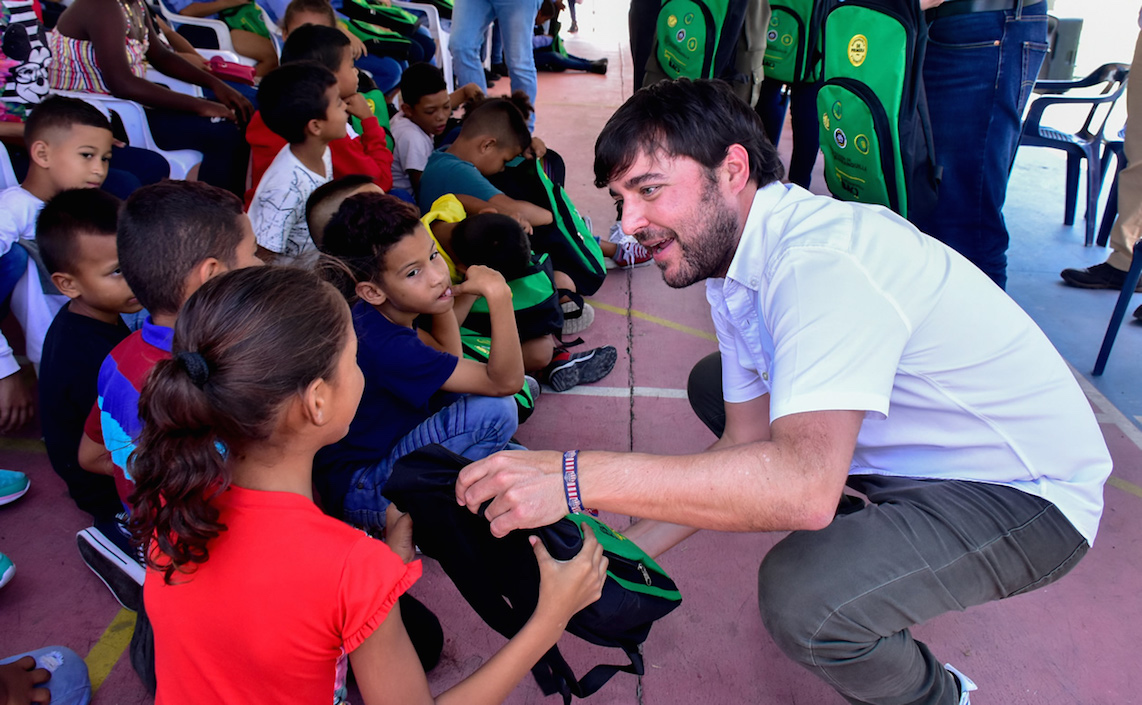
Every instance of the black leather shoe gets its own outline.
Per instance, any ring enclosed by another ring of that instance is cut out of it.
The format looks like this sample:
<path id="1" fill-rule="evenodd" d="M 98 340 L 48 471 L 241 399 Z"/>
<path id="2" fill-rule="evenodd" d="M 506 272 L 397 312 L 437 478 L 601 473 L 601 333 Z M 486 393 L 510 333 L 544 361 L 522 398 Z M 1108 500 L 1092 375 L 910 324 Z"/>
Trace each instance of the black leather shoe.
<path id="1" fill-rule="evenodd" d="M 608 65 L 608 61 L 606 58 L 590 62 L 589 72 L 597 74 L 604 75 L 607 73 Z"/>
<path id="2" fill-rule="evenodd" d="M 1142 306 L 1141 306 L 1135 310 L 1133 314 L 1134 319 L 1142 320 Z"/>
<path id="3" fill-rule="evenodd" d="M 1126 272 L 1119 270 L 1104 262 L 1084 269 L 1065 269 L 1059 274 L 1066 284 L 1080 288 L 1095 289 L 1106 289 L 1121 290 L 1126 277 Z M 1134 291 L 1142 291 L 1142 280 L 1140 280 Z"/>

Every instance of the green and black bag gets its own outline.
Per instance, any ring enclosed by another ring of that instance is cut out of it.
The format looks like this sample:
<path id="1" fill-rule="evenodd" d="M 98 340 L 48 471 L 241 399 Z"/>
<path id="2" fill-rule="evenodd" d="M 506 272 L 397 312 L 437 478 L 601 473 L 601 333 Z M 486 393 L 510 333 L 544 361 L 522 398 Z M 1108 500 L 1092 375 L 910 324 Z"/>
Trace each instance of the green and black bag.
<path id="1" fill-rule="evenodd" d="M 554 281 L 553 267 L 548 254 L 539 255 L 533 254 L 531 263 L 523 275 L 507 282 L 511 292 L 517 327 L 521 342 L 547 335 L 560 333 L 563 326 L 563 313 Z M 486 336 L 491 334 L 490 314 L 486 298 L 480 297 L 473 304 L 463 324 L 464 329 Z"/>
<path id="2" fill-rule="evenodd" d="M 724 23 L 730 4 L 729 0 L 664 0 L 658 15 L 656 31 L 656 56 L 663 70 L 670 79 L 685 77 L 695 79 L 716 77 L 715 66 Z"/>
<path id="3" fill-rule="evenodd" d="M 353 19 L 349 19 L 345 24 L 349 31 L 363 42 L 369 53 L 379 56 L 384 56 L 407 61 L 411 47 L 411 41 L 399 33 L 371 23 Z"/>
<path id="4" fill-rule="evenodd" d="M 424 19 L 420 16 L 401 8 L 382 4 L 371 0 L 345 0 L 340 11 L 348 18 L 383 27 L 407 37 L 414 33 L 418 27 L 424 23 Z"/>
<path id="5" fill-rule="evenodd" d="M 606 277 L 606 269 L 601 249 L 563 187 L 553 182 L 544 169 L 537 166 L 537 161 L 532 159 L 518 159 L 499 173 L 488 178 L 491 183 L 511 198 L 529 202 L 549 210 L 553 215 L 553 224 L 533 227 L 531 246 L 534 253 L 550 255 L 553 268 L 568 275 L 575 282 L 577 293 L 587 296 L 598 291 Z"/>
<path id="6" fill-rule="evenodd" d="M 825 16 L 823 35 L 824 83 L 817 96 L 821 148 L 825 162 L 825 176 L 830 192 L 838 198 L 886 206 L 905 217 L 915 217 L 934 209 L 941 172 L 936 163 L 922 72 L 927 36 L 926 24 L 915 0 L 848 0 L 833 5 Z"/>
<path id="7" fill-rule="evenodd" d="M 462 352 L 464 358 L 487 364 L 490 355 L 491 341 L 489 336 L 475 332 L 463 326 L 460 331 Z M 513 396 L 517 405 L 518 423 L 522 424 L 534 413 L 535 403 L 535 396 L 526 382 L 523 388 Z"/>
<path id="8" fill-rule="evenodd" d="M 766 79 L 773 79 L 787 84 L 800 83 L 811 83 L 819 80 L 820 68 L 820 40 L 823 0 L 774 0 L 770 5 L 771 10 L 763 65 Z"/>

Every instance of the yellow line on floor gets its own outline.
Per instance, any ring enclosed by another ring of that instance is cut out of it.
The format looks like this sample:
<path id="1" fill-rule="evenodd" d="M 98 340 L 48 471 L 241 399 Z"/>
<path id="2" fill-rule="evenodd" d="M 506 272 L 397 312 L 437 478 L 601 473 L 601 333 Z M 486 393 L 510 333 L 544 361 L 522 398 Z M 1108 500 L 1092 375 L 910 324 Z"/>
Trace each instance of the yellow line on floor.
<path id="1" fill-rule="evenodd" d="M 46 453 L 46 449 L 43 441 L 39 439 L 25 438 L 0 438 L 0 452 L 7 451 L 42 453 Z"/>
<path id="2" fill-rule="evenodd" d="M 1132 494 L 1138 497 L 1142 498 L 1142 488 L 1140 486 L 1112 475 L 1108 479 L 1106 483 L 1128 493 Z"/>
<path id="3" fill-rule="evenodd" d="M 635 309 L 622 308 L 591 299 L 586 299 L 594 308 L 624 316 L 631 316 L 684 333 L 714 342 L 718 341 L 715 334 L 652 315 Z"/>
<path id="4" fill-rule="evenodd" d="M 135 625 L 136 614 L 122 607 L 99 639 L 93 646 L 85 659 L 89 672 L 93 694 L 98 690 L 129 645 Z"/>

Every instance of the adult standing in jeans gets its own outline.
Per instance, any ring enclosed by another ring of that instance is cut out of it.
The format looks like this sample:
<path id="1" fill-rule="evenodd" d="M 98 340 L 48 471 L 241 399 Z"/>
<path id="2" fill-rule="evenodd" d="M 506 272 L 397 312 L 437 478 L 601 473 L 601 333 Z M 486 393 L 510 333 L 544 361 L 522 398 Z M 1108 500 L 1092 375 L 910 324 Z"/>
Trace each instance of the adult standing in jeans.
<path id="1" fill-rule="evenodd" d="M 921 7 L 927 9 L 929 39 L 924 65 L 924 78 L 937 162 L 944 169 L 936 209 L 915 221 L 918 228 L 963 254 L 1002 288 L 1006 285 L 1006 253 L 1010 239 L 1002 213 L 1010 169 L 1019 142 L 1022 115 L 1047 49 L 1047 2 L 1043 0 L 921 0 Z"/>
<path id="2" fill-rule="evenodd" d="M 533 29 L 541 0 L 457 0 L 453 9 L 452 31 L 449 43 L 457 85 L 474 84 L 487 87 L 482 60 L 481 51 L 490 24 L 498 19 L 502 38 L 504 59 L 507 66 L 513 92 L 521 90 L 527 94 L 532 105 L 536 105 L 537 89 L 537 77 L 532 44 Z M 529 118 L 529 129 L 534 128 L 534 112 Z"/>
<path id="3" fill-rule="evenodd" d="M 614 452 L 504 452 L 470 465 L 460 473 L 456 498 L 474 512 L 484 503 L 493 534 L 546 525 L 585 506 L 644 518 L 624 534 L 655 556 L 700 528 L 735 531 L 793 531 L 769 552 L 758 571 L 761 618 L 780 649 L 853 703 L 963 705 L 974 685 L 911 636 L 910 626 L 938 615 L 1036 589 L 1059 579 L 1079 561 L 1096 535 L 1111 458 L 1093 413 L 1069 368 L 1027 314 L 965 259 L 886 209 L 818 196 L 781 181 L 782 165 L 755 112 L 720 82 L 662 82 L 636 92 L 611 118 L 596 142 L 595 177 L 622 205 L 622 227 L 653 254 L 667 284 L 679 288 L 704 280 L 721 351 L 700 362 L 691 375 L 692 405 L 719 438 L 706 452 L 676 457 Z M 869 498 L 868 503 L 843 495 L 846 485 Z"/>
<path id="4" fill-rule="evenodd" d="M 1127 112 L 1134 119 L 1127 122 L 1123 146 L 1127 166 L 1118 173 L 1117 216 L 1110 237 L 1111 253 L 1105 262 L 1087 268 L 1065 269 L 1060 274 L 1066 284 L 1080 288 L 1121 290 L 1132 261 L 1134 245 L 1142 234 L 1142 86 L 1135 90 L 1135 83 L 1129 83 L 1126 90 Z M 1131 77 L 1142 77 L 1142 31 L 1137 39 L 1130 71 Z M 1142 306 L 1134 311 L 1134 318 L 1142 319 Z M 1140 10 L 1139 26 L 1142 30 L 1142 10 Z M 1142 290 L 1141 283 L 1136 290 Z"/>

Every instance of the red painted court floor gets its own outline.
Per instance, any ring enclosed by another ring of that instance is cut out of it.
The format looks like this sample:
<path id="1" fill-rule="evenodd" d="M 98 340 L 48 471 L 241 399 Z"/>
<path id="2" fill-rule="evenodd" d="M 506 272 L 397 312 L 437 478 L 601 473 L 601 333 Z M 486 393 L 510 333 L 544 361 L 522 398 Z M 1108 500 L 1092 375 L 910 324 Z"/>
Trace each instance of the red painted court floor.
<path id="1" fill-rule="evenodd" d="M 1142 702 L 1134 676 L 1142 617 L 1140 554 L 1142 522 L 1142 430 L 1084 378 L 1080 377 L 1114 456 L 1115 471 L 1105 491 L 1106 509 L 1097 543 L 1073 573 L 1055 585 L 1021 597 L 941 617 L 914 629 L 917 636 L 979 684 L 972 702 L 987 705 L 1117 705 Z M 597 321 L 582 335 L 588 345 L 613 344 L 620 352 L 614 373 L 598 384 L 540 398 L 535 415 L 517 434 L 525 445 L 541 449 L 582 448 L 687 453 L 704 449 L 714 438 L 691 413 L 684 392 L 687 373 L 697 360 L 716 349 L 702 286 L 677 291 L 664 286 L 655 267 L 612 273 L 594 300 Z M 597 704 L 833 704 L 842 700 L 812 676 L 784 658 L 762 628 L 756 602 L 756 570 L 764 554 L 782 535 L 701 532 L 660 559 L 683 593 L 683 605 L 656 625 L 644 646 L 646 675 L 619 674 L 588 702 Z M 133 621 L 80 560 L 73 535 L 87 524 L 50 468 L 36 430 L 0 441 L 0 467 L 22 470 L 33 479 L 30 493 L 0 510 L 0 549 L 17 563 L 17 577 L 0 592 L 0 656 L 50 644 L 65 644 L 86 657 L 96 686 L 96 705 L 134 705 L 149 702 L 124 653 Z M 571 52 L 589 58 L 609 57 L 609 75 L 541 74 L 536 132 L 567 159 L 569 192 L 603 236 L 615 218 L 609 197 L 592 186 L 591 164 L 594 140 L 605 120 L 632 91 L 626 37 L 626 2 L 580 4 L 580 34 L 567 42 Z M 411 592 L 439 614 L 447 637 L 443 660 L 429 677 L 437 693 L 473 671 L 504 642 L 468 608 L 437 564 L 425 559 L 425 574 Z M 580 669 L 621 656 L 566 635 L 560 645 L 573 667 Z M 559 702 L 559 697 L 544 698 L 529 677 L 507 700 L 515 705 Z M 1111 364 L 1131 365 L 1127 349 L 1119 349 Z M 620 529 L 630 520 L 611 515 L 611 523 Z M 780 148 L 788 156 L 788 134 Z"/>

